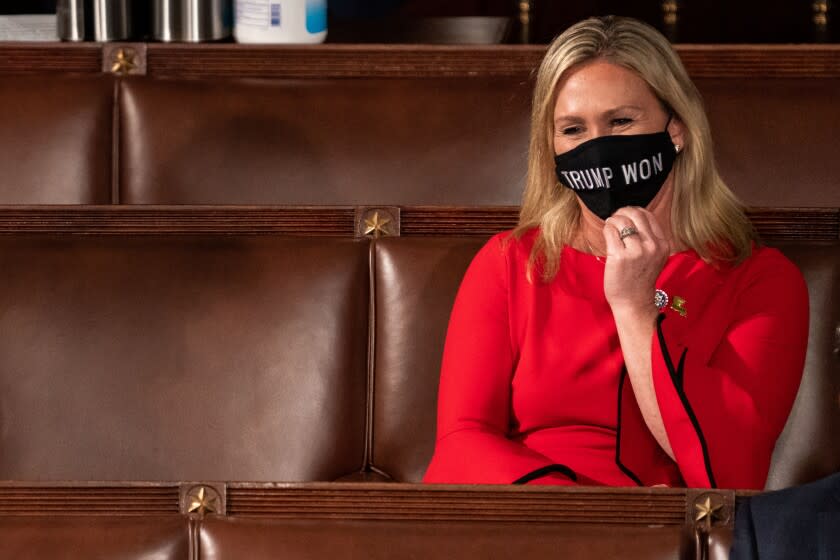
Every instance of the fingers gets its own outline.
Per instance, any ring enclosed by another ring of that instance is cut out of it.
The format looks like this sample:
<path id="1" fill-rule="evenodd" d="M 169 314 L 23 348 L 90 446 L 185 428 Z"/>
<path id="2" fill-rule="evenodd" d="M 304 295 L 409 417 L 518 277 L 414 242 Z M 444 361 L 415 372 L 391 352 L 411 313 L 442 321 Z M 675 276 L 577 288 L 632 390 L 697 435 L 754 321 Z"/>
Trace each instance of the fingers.
<path id="1" fill-rule="evenodd" d="M 627 218 L 633 222 L 639 230 L 646 237 L 657 240 L 665 241 L 666 237 L 656 218 L 652 213 L 645 209 L 637 207 L 624 207 L 617 211 L 613 216 L 622 216 Z"/>
<path id="2" fill-rule="evenodd" d="M 640 256 L 644 254 L 666 256 L 671 253 L 671 245 L 665 237 L 654 215 L 643 208 L 631 207 L 625 207 L 620 209 L 606 220 L 603 232 L 607 248 L 607 254 L 616 256 L 620 252 L 627 256 Z M 620 232 L 624 229 L 624 228 L 632 227 L 638 232 L 621 238 Z"/>
<path id="3" fill-rule="evenodd" d="M 620 238 L 619 229 L 611 222 L 611 218 L 608 218 L 602 231 L 605 240 L 607 257 L 615 257 L 626 247 Z"/>
<path id="4" fill-rule="evenodd" d="M 645 227 L 641 227 L 627 216 L 616 213 L 605 220 L 605 231 L 608 225 L 609 228 L 615 231 L 615 236 L 619 244 L 617 249 L 629 249 L 634 250 L 642 240 L 642 236 L 650 237 L 645 231 Z M 621 231 L 627 228 L 633 228 L 637 232 L 630 235 L 621 236 Z"/>

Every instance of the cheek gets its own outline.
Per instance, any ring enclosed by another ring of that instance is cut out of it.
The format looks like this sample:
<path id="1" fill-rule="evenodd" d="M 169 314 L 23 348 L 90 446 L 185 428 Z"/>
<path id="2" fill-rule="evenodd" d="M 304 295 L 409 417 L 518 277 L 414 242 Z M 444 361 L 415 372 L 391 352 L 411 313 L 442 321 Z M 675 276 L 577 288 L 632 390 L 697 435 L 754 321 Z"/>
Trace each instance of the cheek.
<path id="1" fill-rule="evenodd" d="M 553 139 L 553 146 L 555 154 L 561 154 L 572 149 L 576 144 L 564 136 L 555 136 Z"/>

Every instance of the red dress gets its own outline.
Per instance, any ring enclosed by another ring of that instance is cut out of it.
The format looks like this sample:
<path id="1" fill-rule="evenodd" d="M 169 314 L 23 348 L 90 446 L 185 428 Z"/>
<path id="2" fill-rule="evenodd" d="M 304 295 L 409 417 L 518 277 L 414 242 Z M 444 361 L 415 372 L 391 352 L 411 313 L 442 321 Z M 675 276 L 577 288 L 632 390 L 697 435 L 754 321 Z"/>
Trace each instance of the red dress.
<path id="1" fill-rule="evenodd" d="M 450 319 L 441 371 L 436 449 L 423 481 L 430 483 L 495 483 L 584 484 L 622 486 L 665 484 L 675 486 L 762 489 L 766 481 L 772 452 L 793 404 L 803 370 L 808 331 L 808 296 L 800 271 L 776 249 L 758 248 L 738 267 L 708 265 L 691 249 L 670 256 L 655 286 L 665 291 L 672 302 L 660 313 L 652 341 L 652 371 L 657 401 L 675 461 L 664 453 L 646 427 L 627 376 L 614 320 L 603 292 L 604 261 L 566 246 L 562 251 L 559 272 L 551 283 L 526 280 L 526 268 L 536 229 L 517 239 L 505 232 L 492 238 L 474 258 L 461 284 Z"/>

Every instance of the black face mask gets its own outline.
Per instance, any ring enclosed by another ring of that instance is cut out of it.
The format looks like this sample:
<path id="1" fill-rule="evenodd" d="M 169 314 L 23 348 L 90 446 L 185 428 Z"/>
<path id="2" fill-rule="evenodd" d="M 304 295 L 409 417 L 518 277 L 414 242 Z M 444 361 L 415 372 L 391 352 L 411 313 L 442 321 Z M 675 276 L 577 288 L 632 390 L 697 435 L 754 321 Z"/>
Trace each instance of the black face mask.
<path id="1" fill-rule="evenodd" d="M 667 123 L 665 131 L 651 134 L 602 136 L 585 142 L 571 150 L 555 156 L 556 174 L 562 185 L 573 190 L 590 211 L 602 219 L 606 219 L 619 209 L 628 206 L 647 207 L 657 194 L 671 170 L 676 157 L 676 150 L 667 131 Z"/>

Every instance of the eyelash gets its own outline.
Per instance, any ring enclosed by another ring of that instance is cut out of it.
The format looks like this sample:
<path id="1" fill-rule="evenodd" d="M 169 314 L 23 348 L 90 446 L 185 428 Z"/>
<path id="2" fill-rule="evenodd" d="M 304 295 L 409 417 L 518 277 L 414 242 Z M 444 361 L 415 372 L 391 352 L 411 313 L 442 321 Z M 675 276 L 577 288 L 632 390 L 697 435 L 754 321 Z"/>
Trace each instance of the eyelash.
<path id="1" fill-rule="evenodd" d="M 624 126 L 634 121 L 630 118 L 616 118 L 611 120 L 611 124 L 614 126 Z M 574 135 L 580 131 L 580 127 L 575 126 L 562 129 L 562 134 L 567 135 Z"/>

